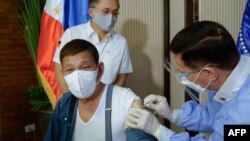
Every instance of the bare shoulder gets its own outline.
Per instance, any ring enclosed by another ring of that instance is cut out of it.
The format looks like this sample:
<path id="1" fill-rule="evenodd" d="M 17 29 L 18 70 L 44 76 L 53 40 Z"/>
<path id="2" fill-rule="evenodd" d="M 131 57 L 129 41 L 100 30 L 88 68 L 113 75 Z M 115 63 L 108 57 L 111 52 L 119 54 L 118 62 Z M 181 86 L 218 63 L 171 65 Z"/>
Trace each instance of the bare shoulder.
<path id="1" fill-rule="evenodd" d="M 142 103 L 141 100 L 134 100 L 131 106 L 131 107 L 136 108 L 141 108 L 142 107 Z"/>

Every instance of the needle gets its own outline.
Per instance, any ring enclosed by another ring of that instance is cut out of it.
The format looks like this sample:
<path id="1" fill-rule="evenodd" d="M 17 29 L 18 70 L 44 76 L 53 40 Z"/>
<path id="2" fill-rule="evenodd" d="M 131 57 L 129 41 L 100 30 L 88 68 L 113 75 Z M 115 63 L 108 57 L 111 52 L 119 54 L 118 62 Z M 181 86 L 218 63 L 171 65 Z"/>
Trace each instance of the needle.
<path id="1" fill-rule="evenodd" d="M 155 101 L 150 101 L 146 103 L 143 105 L 142 106 L 143 109 L 147 108 L 146 105 L 150 103 L 157 104 L 157 100 L 153 100 Z M 152 114 L 156 115 L 158 113 L 156 111 L 152 111 Z"/>
<path id="2" fill-rule="evenodd" d="M 141 107 L 144 108 L 145 108 L 147 104 L 148 105 L 150 103 L 157 104 L 157 100 L 153 100 L 155 101 L 150 101 L 146 103 L 143 103 L 145 104 Z"/>

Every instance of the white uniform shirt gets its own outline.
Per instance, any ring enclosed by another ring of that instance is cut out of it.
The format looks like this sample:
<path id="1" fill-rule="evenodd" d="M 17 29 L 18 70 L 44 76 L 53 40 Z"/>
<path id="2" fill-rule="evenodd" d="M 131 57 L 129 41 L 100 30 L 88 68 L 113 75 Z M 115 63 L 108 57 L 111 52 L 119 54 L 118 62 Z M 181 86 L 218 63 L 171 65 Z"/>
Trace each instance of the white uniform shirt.
<path id="1" fill-rule="evenodd" d="M 77 113 L 75 127 L 73 134 L 73 138 L 72 141 L 101 141 L 105 140 L 105 109 L 106 99 L 107 85 L 100 100 L 100 102 L 95 112 L 89 121 L 87 122 L 82 121 L 79 115 L 79 114 L 78 110 Z M 112 101 L 111 125 L 112 129 L 112 140 L 115 141 L 126 141 L 126 136 L 124 127 L 124 123 L 128 109 L 132 104 L 133 100 L 139 100 L 139 97 L 134 94 L 130 89 L 124 88 L 118 86 L 114 86 L 113 90 Z"/>
<path id="2" fill-rule="evenodd" d="M 107 34 L 107 36 L 104 40 L 100 42 L 99 39 L 98 34 L 93 30 L 89 21 L 87 23 L 72 27 L 66 30 L 60 40 L 60 44 L 59 48 L 56 49 L 53 61 L 57 63 L 60 63 L 60 52 L 63 46 L 70 41 L 74 39 L 83 39 L 88 41 L 95 45 L 99 53 L 99 61 L 104 63 L 104 73 L 102 76 L 101 81 L 106 84 L 110 84 L 116 80 L 117 74 L 131 73 L 133 72 L 131 60 L 129 55 L 127 42 L 125 38 L 119 34 L 113 31 Z"/>

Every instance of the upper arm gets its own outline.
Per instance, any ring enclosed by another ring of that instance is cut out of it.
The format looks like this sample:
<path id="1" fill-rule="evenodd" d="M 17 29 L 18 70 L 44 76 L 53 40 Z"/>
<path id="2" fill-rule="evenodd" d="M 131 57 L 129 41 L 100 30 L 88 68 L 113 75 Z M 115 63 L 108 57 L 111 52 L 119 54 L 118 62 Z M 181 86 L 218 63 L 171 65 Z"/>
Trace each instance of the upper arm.
<path id="1" fill-rule="evenodd" d="M 131 106 L 131 107 L 136 108 L 142 108 L 142 104 L 141 100 L 134 100 Z"/>
<path id="2" fill-rule="evenodd" d="M 141 100 L 134 100 L 131 105 L 130 108 L 132 107 L 135 108 L 142 108 L 142 104 Z M 128 127 L 125 123 L 124 125 L 124 129 L 127 129 Z"/>
<path id="3" fill-rule="evenodd" d="M 132 140 L 135 141 L 157 141 L 157 140 L 154 136 L 147 133 L 139 129 L 132 128 L 128 128 L 128 127 L 125 123 L 124 126 L 126 133 L 126 140 L 128 141 Z M 134 100 L 131 106 L 131 107 L 136 108 L 142 108 L 142 104 L 141 100 Z"/>

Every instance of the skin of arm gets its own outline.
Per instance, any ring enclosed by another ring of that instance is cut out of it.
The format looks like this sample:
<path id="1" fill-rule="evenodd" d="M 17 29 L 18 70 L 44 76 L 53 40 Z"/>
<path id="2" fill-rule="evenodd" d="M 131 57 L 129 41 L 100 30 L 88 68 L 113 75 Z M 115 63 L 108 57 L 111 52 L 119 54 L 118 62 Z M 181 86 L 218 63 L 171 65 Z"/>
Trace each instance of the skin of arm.
<path id="1" fill-rule="evenodd" d="M 118 74 L 116 80 L 114 84 L 120 86 L 120 87 L 124 87 L 126 85 L 127 75 L 128 74 Z"/>
<path id="2" fill-rule="evenodd" d="M 142 108 L 142 104 L 141 100 L 134 100 L 131 106 L 131 107 L 136 108 Z"/>
<path id="3" fill-rule="evenodd" d="M 61 64 L 57 63 L 55 63 L 55 77 L 57 82 L 62 94 L 66 93 L 67 91 L 68 93 L 68 89 L 65 80 L 64 82 L 64 78 L 62 72 L 62 68 Z"/>
<path id="4" fill-rule="evenodd" d="M 131 106 L 131 107 L 136 108 L 142 108 L 142 101 L 140 100 L 134 100 Z M 125 123 L 124 125 L 125 131 L 128 127 Z"/>

